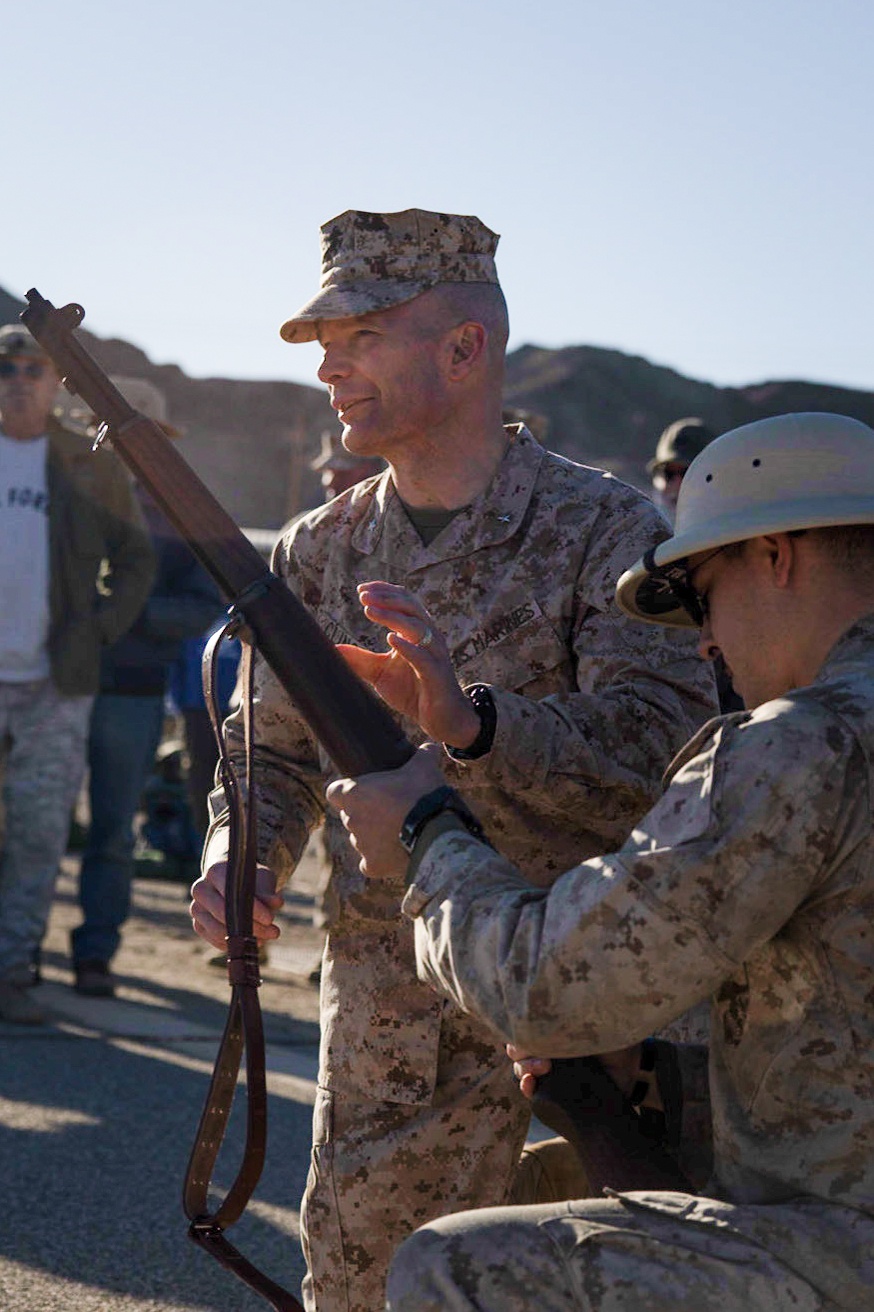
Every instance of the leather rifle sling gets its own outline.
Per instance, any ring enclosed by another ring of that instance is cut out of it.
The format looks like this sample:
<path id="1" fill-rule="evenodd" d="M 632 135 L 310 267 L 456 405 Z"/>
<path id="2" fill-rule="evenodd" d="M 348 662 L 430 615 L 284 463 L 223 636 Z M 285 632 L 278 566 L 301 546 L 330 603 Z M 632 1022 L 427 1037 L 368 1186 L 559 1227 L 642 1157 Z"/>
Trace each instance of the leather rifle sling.
<path id="1" fill-rule="evenodd" d="M 299 1300 L 259 1270 L 230 1243 L 223 1232 L 240 1218 L 260 1178 L 266 1153 L 267 1105 L 264 1031 L 257 990 L 260 984 L 258 945 L 251 928 L 257 858 L 256 815 L 253 764 L 253 649 L 238 613 L 209 639 L 203 657 L 203 677 L 206 702 L 219 748 L 219 773 L 229 810 L 229 847 L 225 900 L 228 969 L 231 997 L 227 1020 L 184 1180 L 183 1205 L 189 1223 L 189 1237 L 262 1297 L 278 1312 L 304 1312 Z M 243 646 L 241 684 L 244 694 L 245 791 L 224 745 L 217 687 L 218 653 L 222 640 L 239 635 Z M 224 1138 L 244 1051 L 247 1101 L 246 1136 L 242 1161 L 231 1186 L 216 1210 L 210 1210 L 209 1193 L 214 1166 Z"/>

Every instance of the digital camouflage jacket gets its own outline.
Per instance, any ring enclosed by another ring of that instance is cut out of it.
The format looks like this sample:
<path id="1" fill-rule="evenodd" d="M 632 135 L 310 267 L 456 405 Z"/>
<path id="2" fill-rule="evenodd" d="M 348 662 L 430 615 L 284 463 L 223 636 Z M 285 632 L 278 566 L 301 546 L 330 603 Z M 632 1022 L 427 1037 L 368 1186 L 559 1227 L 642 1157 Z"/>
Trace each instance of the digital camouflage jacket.
<path id="1" fill-rule="evenodd" d="M 714 1136 L 715 1175 L 704 1193 L 744 1206 L 744 1231 L 845 1306 L 870 1306 L 872 1269 L 860 1237 L 874 1238 L 874 837 L 872 833 L 872 744 L 874 740 L 874 615 L 844 633 L 813 683 L 747 713 L 737 713 L 707 724 L 674 763 L 668 790 L 617 852 L 578 864 L 543 893 L 534 893 L 509 862 L 460 829 L 437 836 L 425 852 L 403 905 L 415 919 L 419 976 L 529 1052 L 553 1055 L 598 1053 L 644 1037 L 707 996 L 712 998 L 710 1078 Z M 787 1227 L 776 1204 L 807 1202 Z M 682 1205 L 692 1221 L 706 1219 L 707 1207 Z M 650 1204 L 676 1214 L 677 1203 L 654 1195 Z"/>
<path id="2" fill-rule="evenodd" d="M 445 773 L 479 815 L 492 841 L 535 883 L 545 885 L 576 859 L 618 847 L 659 794 L 663 771 L 684 741 L 716 710 L 711 672 L 696 656 L 694 636 L 628 620 L 612 602 L 619 573 L 668 532 L 660 516 L 643 494 L 600 471 L 583 467 L 546 451 L 520 426 L 492 483 L 428 546 L 423 545 L 393 488 L 389 472 L 366 481 L 295 523 L 274 551 L 274 568 L 311 610 L 331 639 L 383 651 L 385 632 L 365 619 L 355 587 L 379 578 L 414 590 L 446 637 L 460 682 L 491 684 L 497 709 L 497 729 L 491 752 L 472 763 L 445 761 Z M 340 922 L 332 932 L 322 982 L 323 1038 L 321 1084 L 356 1090 L 363 1097 L 410 1103 L 429 1100 L 436 1076 L 437 1036 L 444 1005 L 431 989 L 416 983 L 411 926 L 399 915 L 399 892 L 365 880 L 338 817 L 330 814 L 326 825 L 341 905 Z M 256 773 L 261 857 L 284 878 L 294 868 L 310 832 L 324 815 L 324 787 L 336 772 L 261 660 L 256 663 Z M 225 820 L 220 818 L 207 841 L 206 863 L 223 856 Z M 241 757 L 241 723 L 237 715 L 225 725 L 230 746 Z M 413 741 L 422 740 L 417 725 L 403 724 Z"/>

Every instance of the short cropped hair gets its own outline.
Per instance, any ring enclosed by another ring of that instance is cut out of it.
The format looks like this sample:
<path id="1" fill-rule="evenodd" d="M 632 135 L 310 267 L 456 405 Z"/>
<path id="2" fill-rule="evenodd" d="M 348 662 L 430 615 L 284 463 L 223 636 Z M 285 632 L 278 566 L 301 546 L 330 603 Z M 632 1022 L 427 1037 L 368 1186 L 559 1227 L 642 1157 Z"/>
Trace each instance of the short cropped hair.
<path id="1" fill-rule="evenodd" d="M 498 351 L 502 357 L 509 337 L 509 319 L 505 297 L 499 285 L 483 283 L 443 283 L 432 289 L 432 294 L 442 306 L 447 318 L 447 326 L 469 321 L 481 322 L 488 332 L 492 352 Z"/>
<path id="2" fill-rule="evenodd" d="M 848 575 L 854 576 L 862 586 L 874 585 L 874 525 L 863 524 L 792 530 L 788 533 L 790 537 L 807 536 L 813 541 L 833 567 Z M 728 543 L 723 549 L 728 558 L 737 557 L 743 553 L 746 541 Z"/>
<path id="3" fill-rule="evenodd" d="M 874 525 L 848 525 L 814 529 L 809 532 L 834 566 L 849 574 L 855 574 L 860 582 L 874 583 Z"/>

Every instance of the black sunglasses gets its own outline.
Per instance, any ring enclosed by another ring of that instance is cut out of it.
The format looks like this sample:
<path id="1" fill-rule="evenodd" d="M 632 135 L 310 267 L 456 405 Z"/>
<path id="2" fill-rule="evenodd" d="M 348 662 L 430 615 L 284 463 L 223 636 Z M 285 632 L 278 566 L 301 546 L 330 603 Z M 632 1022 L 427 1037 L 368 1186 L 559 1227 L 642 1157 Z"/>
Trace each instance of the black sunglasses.
<path id="1" fill-rule="evenodd" d="M 683 608 L 697 627 L 701 627 L 708 613 L 707 600 L 696 591 L 692 584 L 687 558 L 683 558 L 664 566 L 654 564 L 655 549 L 651 549 L 644 557 L 643 563 L 650 574 L 650 582 L 654 591 L 660 593 L 664 599 L 657 609 L 662 612 L 669 611 L 676 602 Z M 695 571 L 725 549 L 725 543 L 711 552 L 695 565 Z M 652 592 L 648 601 L 654 600 Z"/>
<path id="2" fill-rule="evenodd" d="M 25 363 L 17 363 L 13 360 L 0 360 L 0 379 L 8 379 L 18 374 L 30 379 L 38 379 L 42 377 L 46 368 L 45 364 L 39 361 L 32 361 Z"/>
<path id="3" fill-rule="evenodd" d="M 652 548 L 643 556 L 643 563 L 649 576 L 638 590 L 638 596 L 645 592 L 647 610 L 654 615 L 668 613 L 678 602 L 696 626 L 701 627 L 709 612 L 708 599 L 696 591 L 692 584 L 688 558 L 683 558 L 664 566 L 655 565 L 654 556 L 656 548 Z M 726 543 L 709 553 L 695 564 L 694 572 L 732 544 Z M 807 528 L 785 530 L 788 537 L 793 539 L 806 535 Z"/>

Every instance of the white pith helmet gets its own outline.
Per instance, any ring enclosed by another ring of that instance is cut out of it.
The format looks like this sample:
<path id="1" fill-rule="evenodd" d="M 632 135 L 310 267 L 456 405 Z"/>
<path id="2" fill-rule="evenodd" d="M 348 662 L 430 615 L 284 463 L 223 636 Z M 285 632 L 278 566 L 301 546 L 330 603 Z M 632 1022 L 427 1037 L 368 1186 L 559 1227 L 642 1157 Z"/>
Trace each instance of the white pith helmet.
<path id="1" fill-rule="evenodd" d="M 694 627 L 693 621 L 671 592 L 668 579 L 670 566 L 682 565 L 691 555 L 765 534 L 802 529 L 874 523 L 874 429 L 857 420 L 836 414 L 814 412 L 783 415 L 761 420 L 733 430 L 714 440 L 694 459 L 684 477 L 678 499 L 674 534 L 634 564 L 618 581 L 615 599 L 622 610 L 633 618 L 675 626 Z"/>

